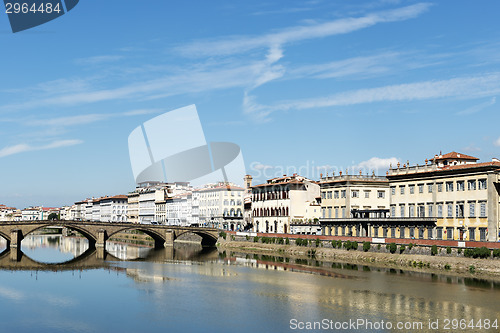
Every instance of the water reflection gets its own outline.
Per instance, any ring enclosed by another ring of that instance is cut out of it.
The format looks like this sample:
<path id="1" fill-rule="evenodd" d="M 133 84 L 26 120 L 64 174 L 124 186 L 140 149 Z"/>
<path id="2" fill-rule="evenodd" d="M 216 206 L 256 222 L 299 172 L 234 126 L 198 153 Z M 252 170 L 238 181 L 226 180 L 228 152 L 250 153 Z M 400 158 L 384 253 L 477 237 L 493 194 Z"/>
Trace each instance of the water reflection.
<path id="1" fill-rule="evenodd" d="M 181 331 L 254 332 L 289 332 L 289 321 L 293 318 L 302 321 L 313 321 L 325 319 L 340 321 L 362 318 L 374 321 L 419 321 L 427 324 L 429 319 L 459 318 L 470 319 L 500 318 L 500 285 L 495 282 L 326 261 L 313 258 L 295 258 L 227 252 L 183 244 L 159 250 L 109 242 L 106 251 L 102 249 L 88 249 L 81 254 L 77 239 L 69 240 L 75 244 L 68 245 L 64 239 L 44 243 L 46 247 L 57 247 L 72 254 L 73 258 L 63 263 L 48 263 L 34 261 L 23 249 L 4 251 L 0 256 L 0 301 L 3 305 L 3 326 L 6 331 L 29 332 L 35 329 L 39 332 L 68 331 L 106 332 L 113 331 L 138 331 L 147 327 L 150 332 Z M 32 244 L 43 244 L 43 240 L 37 239 Z M 359 329 L 350 331 L 366 332 L 371 330 Z M 421 332 L 437 332 L 424 328 Z"/>

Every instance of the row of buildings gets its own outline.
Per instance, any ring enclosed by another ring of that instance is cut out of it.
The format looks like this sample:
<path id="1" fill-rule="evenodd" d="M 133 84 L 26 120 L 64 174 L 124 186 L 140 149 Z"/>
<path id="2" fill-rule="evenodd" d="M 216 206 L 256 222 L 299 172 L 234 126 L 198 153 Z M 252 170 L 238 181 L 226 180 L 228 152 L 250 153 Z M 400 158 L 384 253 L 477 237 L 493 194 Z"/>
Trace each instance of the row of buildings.
<path id="1" fill-rule="evenodd" d="M 244 188 L 226 183 L 211 184 L 199 189 L 192 188 L 189 183 L 170 183 L 148 182 L 140 183 L 134 191 L 124 195 L 87 199 L 59 209 L 53 208 L 34 207 L 19 211 L 14 208 L 0 205 L 0 220 L 42 220 L 55 211 L 62 220 L 81 220 L 105 222 L 153 223 L 187 226 L 207 226 L 230 230 L 247 230 L 266 233 L 290 233 L 399 238 L 498 241 L 500 218 L 500 160 L 494 159 L 490 162 L 479 163 L 477 158 L 463 154 L 453 152 L 444 155 L 440 154 L 425 160 L 425 164 L 410 166 L 409 162 L 391 166 L 384 176 L 341 173 L 321 176 L 318 182 L 296 174 L 269 179 L 265 183 L 253 185 L 251 175 L 244 178 Z"/>
<path id="2" fill-rule="evenodd" d="M 390 167 L 385 176 L 341 173 L 323 176 L 316 182 L 297 176 L 269 179 L 266 184 L 252 186 L 252 213 L 255 232 L 273 232 L 316 233 L 326 235 L 380 237 L 423 239 L 437 239 L 479 241 L 498 241 L 500 220 L 500 160 L 494 159 L 490 162 L 479 163 L 477 158 L 455 152 L 440 154 L 425 160 L 425 164 L 410 166 L 409 162 Z M 321 193 L 316 201 L 312 200 L 317 192 Z M 316 208 L 319 203 L 320 207 L 319 215 Z"/>

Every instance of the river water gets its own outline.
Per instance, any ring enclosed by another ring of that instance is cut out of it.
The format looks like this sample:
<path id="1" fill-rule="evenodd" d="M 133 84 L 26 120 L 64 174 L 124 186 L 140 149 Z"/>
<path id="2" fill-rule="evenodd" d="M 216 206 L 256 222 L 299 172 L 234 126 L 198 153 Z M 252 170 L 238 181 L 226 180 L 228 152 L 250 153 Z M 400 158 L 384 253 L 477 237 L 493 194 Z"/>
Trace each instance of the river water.
<path id="1" fill-rule="evenodd" d="M 5 250 L 5 243 L 0 243 L 0 286 L 1 332 L 256 332 L 327 331 L 358 332 L 499 332 L 495 325 L 500 319 L 500 284 L 490 281 L 461 278 L 312 260 L 230 253 L 183 244 L 172 248 L 158 250 L 110 242 L 106 251 L 89 251 L 87 241 L 79 237 L 45 236 L 31 236 L 23 240 L 21 251 Z"/>

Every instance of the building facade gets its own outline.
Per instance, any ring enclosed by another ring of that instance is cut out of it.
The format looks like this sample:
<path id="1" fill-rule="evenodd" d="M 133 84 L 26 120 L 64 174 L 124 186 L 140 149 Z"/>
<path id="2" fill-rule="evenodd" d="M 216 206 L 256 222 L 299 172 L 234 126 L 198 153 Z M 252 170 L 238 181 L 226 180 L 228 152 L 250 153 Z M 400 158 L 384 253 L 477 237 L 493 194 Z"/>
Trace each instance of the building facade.
<path id="1" fill-rule="evenodd" d="M 310 210 L 311 204 L 315 202 L 320 195 L 320 187 L 316 182 L 296 174 L 290 176 L 284 176 L 280 178 L 269 179 L 266 183 L 252 186 L 252 218 L 253 230 L 257 232 L 274 233 L 289 233 L 291 222 L 298 223 L 311 219 L 319 218 L 319 208 L 316 216 L 310 213 L 315 210 Z"/>
<path id="2" fill-rule="evenodd" d="M 478 158 L 455 152 L 437 155 L 425 161 L 424 165 L 409 166 L 409 164 L 399 165 L 389 170 L 387 177 L 390 183 L 390 195 L 391 199 L 390 208 L 391 216 L 414 218 L 436 218 L 436 225 L 429 237 L 440 239 L 478 241 L 499 241 L 499 225 L 500 161 L 496 159 L 485 163 L 478 163 Z"/>
<path id="3" fill-rule="evenodd" d="M 215 185 L 209 186 L 199 190 L 197 195 L 199 204 L 199 221 L 200 225 L 219 228 L 227 230 L 243 230 L 243 205 L 244 189 L 230 184 L 219 183 Z"/>
<path id="4" fill-rule="evenodd" d="M 371 235 L 373 228 L 379 228 L 369 223 L 365 223 L 359 218 L 373 218 L 386 217 L 390 202 L 389 189 L 389 182 L 387 178 L 374 175 L 362 175 L 361 173 L 352 175 L 340 172 L 339 175 L 321 177 L 320 183 L 321 191 L 321 216 L 320 221 L 323 226 L 323 234 L 328 235 L 357 236 L 366 236 Z"/>

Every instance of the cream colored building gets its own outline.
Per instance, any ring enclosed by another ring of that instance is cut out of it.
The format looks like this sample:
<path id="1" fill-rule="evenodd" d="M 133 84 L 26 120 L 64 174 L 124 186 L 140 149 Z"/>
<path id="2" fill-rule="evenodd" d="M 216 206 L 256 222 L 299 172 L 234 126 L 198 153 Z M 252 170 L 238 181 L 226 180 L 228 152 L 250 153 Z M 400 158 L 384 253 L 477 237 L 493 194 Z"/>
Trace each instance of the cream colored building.
<path id="1" fill-rule="evenodd" d="M 139 205 L 139 193 L 134 191 L 135 192 L 130 192 L 128 193 L 128 197 L 127 204 L 128 202 L 127 217 L 128 222 L 134 223 L 138 223 Z"/>
<path id="2" fill-rule="evenodd" d="M 257 232 L 274 233 L 287 233 L 291 232 L 290 226 L 292 222 L 298 223 L 316 219 L 320 217 L 319 206 L 314 204 L 320 195 L 320 187 L 316 182 L 296 174 L 290 176 L 284 176 L 280 178 L 269 179 L 266 183 L 258 185 L 252 186 L 252 208 L 253 230 Z"/>
<path id="3" fill-rule="evenodd" d="M 433 158 L 425 161 L 424 165 L 409 166 L 408 164 L 400 165 L 390 169 L 387 176 L 390 183 L 390 207 L 391 215 L 403 218 L 423 218 L 432 217 L 436 218 L 436 226 L 431 235 L 427 235 L 414 232 L 414 237 L 457 240 L 478 240 L 498 241 L 499 221 L 500 161 L 494 158 L 491 162 L 479 163 L 477 158 L 455 152 L 442 155 L 437 155 Z"/>
<path id="4" fill-rule="evenodd" d="M 390 200 L 389 193 L 389 183 L 386 177 L 382 177 L 373 175 L 351 175 L 339 173 L 341 174 L 323 177 L 320 182 L 321 192 L 321 218 L 347 218 L 352 217 L 353 210 L 358 211 L 362 211 L 388 209 Z"/>
<path id="5" fill-rule="evenodd" d="M 218 183 L 218 184 L 206 187 L 197 191 L 199 218 L 199 224 L 229 230 L 242 230 L 243 226 L 243 208 L 244 189 L 231 184 Z"/>

